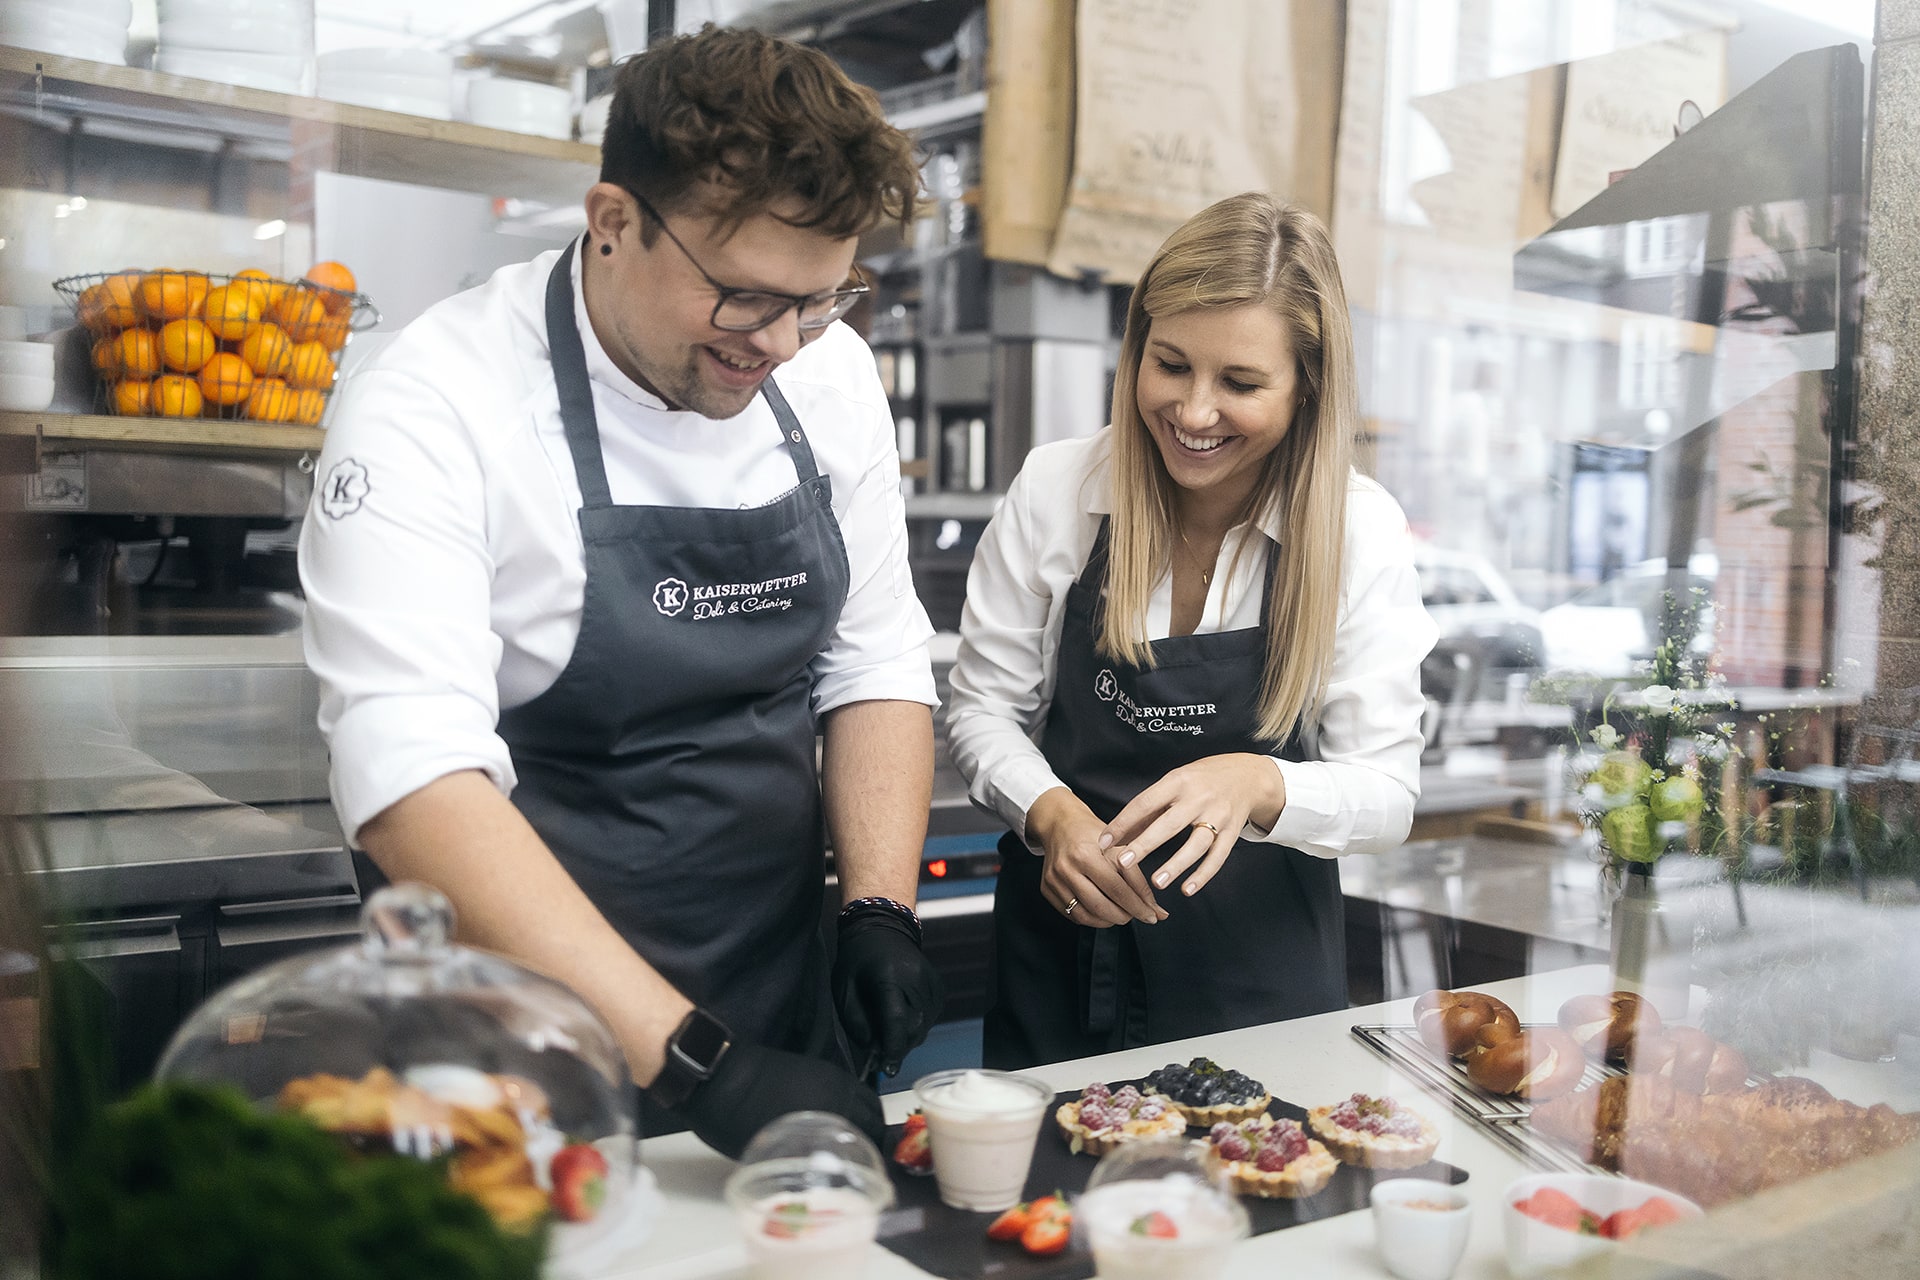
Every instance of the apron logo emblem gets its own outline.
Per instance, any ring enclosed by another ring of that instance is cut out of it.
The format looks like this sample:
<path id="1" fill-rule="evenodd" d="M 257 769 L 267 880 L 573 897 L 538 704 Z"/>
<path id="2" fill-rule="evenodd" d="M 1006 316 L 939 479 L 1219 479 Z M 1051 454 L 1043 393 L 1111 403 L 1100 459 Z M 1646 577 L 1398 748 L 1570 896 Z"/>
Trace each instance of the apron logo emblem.
<path id="1" fill-rule="evenodd" d="M 679 579 L 670 577 L 659 582 L 654 590 L 652 599 L 657 610 L 664 616 L 671 617 L 678 615 L 685 607 L 688 600 L 689 591 L 686 583 Z"/>
<path id="2" fill-rule="evenodd" d="M 1103 701 L 1110 702 L 1115 698 L 1117 690 L 1116 681 L 1110 669 L 1103 669 L 1096 678 L 1094 685 L 1094 690 L 1097 696 Z"/>
<path id="3" fill-rule="evenodd" d="M 321 489 L 320 506 L 326 515 L 337 520 L 360 510 L 370 490 L 367 468 L 350 458 L 338 462 L 329 473 Z"/>

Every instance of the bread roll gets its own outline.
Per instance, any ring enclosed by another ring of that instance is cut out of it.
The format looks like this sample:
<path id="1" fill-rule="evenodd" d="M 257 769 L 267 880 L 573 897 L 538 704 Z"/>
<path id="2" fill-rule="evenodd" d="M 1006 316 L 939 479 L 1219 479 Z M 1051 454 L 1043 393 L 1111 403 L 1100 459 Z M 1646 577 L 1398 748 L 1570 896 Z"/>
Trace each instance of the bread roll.
<path id="1" fill-rule="evenodd" d="M 1470 1080 L 1491 1092 L 1537 1100 L 1556 1098 L 1571 1091 L 1580 1083 L 1586 1064 L 1579 1046 L 1568 1033 L 1549 1028 L 1513 1032 L 1502 1026 L 1490 1024 L 1480 1030 L 1474 1050 L 1466 1056 L 1466 1069 Z"/>
<path id="2" fill-rule="evenodd" d="M 1749 1065 L 1739 1051 L 1694 1028 L 1677 1026 L 1667 1028 L 1662 1039 L 1673 1047 L 1671 1058 L 1653 1070 L 1671 1080 L 1676 1090 L 1696 1094 L 1715 1094 L 1739 1092 L 1745 1089 Z M 1636 1062 L 1634 1070 L 1648 1069 Z"/>
<path id="3" fill-rule="evenodd" d="M 1460 992 L 1432 990 L 1419 997 L 1414 1006 L 1415 1025 L 1423 1041 L 1436 1052 L 1462 1058 L 1474 1048 L 1476 1034 L 1485 1024 L 1498 1024 L 1516 1033 L 1520 1028 L 1519 1020 L 1510 1007 L 1493 997 L 1477 992 Z"/>
<path id="4" fill-rule="evenodd" d="M 1636 1036 L 1658 1036 L 1662 1027 L 1661 1019 L 1652 1006 L 1633 993 L 1617 991 L 1606 995 L 1575 996 L 1562 1006 L 1558 1019 L 1560 1027 L 1572 1036 L 1589 1057 L 1624 1064 L 1630 1061 Z"/>

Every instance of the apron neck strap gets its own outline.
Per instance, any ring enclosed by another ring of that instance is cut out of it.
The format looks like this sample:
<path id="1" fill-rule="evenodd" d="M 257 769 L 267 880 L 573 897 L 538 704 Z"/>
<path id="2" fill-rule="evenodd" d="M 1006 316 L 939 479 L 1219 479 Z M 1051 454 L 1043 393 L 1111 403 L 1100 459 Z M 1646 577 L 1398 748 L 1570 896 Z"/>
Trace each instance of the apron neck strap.
<path id="1" fill-rule="evenodd" d="M 770 374 L 762 385 L 762 395 L 771 408 L 782 433 L 783 442 L 793 462 L 799 483 L 804 485 L 817 477 L 819 473 L 809 441 L 796 416 Z"/>
<path id="2" fill-rule="evenodd" d="M 546 327 L 563 429 L 573 461 L 584 507 L 592 508 L 612 506 L 582 342 L 575 321 L 571 266 L 577 241 L 566 246 L 551 272 L 546 291 Z"/>

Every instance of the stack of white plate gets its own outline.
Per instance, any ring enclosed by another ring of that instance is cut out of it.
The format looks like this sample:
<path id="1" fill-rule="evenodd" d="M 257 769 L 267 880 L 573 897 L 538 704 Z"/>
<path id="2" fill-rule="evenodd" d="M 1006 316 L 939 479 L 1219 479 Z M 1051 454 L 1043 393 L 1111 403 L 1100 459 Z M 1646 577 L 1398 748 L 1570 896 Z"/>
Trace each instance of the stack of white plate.
<path id="1" fill-rule="evenodd" d="M 476 125 L 560 139 L 571 139 L 573 128 L 573 97 L 569 89 L 550 84 L 500 77 L 481 77 L 472 81 L 467 90 L 467 119 Z"/>
<path id="2" fill-rule="evenodd" d="M 0 409 L 34 412 L 46 409 L 52 402 L 55 389 L 55 348 L 50 344 L 13 340 L 0 340 Z"/>
<path id="3" fill-rule="evenodd" d="M 0 3 L 0 44 L 123 66 L 132 16 L 131 0 L 5 0 Z"/>
<path id="4" fill-rule="evenodd" d="M 165 73 L 289 94 L 304 92 L 312 42 L 314 0 L 158 0 L 158 43 L 154 68 Z"/>
<path id="5" fill-rule="evenodd" d="M 323 53 L 318 60 L 318 95 L 335 101 L 446 120 L 452 119 L 453 55 L 433 50 L 403 48 L 362 48 Z"/>

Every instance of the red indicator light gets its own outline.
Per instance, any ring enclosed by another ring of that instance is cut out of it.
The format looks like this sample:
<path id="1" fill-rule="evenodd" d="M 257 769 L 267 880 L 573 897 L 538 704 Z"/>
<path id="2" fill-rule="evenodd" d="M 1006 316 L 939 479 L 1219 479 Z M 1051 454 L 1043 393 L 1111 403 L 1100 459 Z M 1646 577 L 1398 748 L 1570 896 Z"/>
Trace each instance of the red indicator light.
<path id="1" fill-rule="evenodd" d="M 927 862 L 927 870 L 930 876 L 937 878 L 946 878 L 949 869 L 947 860 L 943 858 Z"/>

